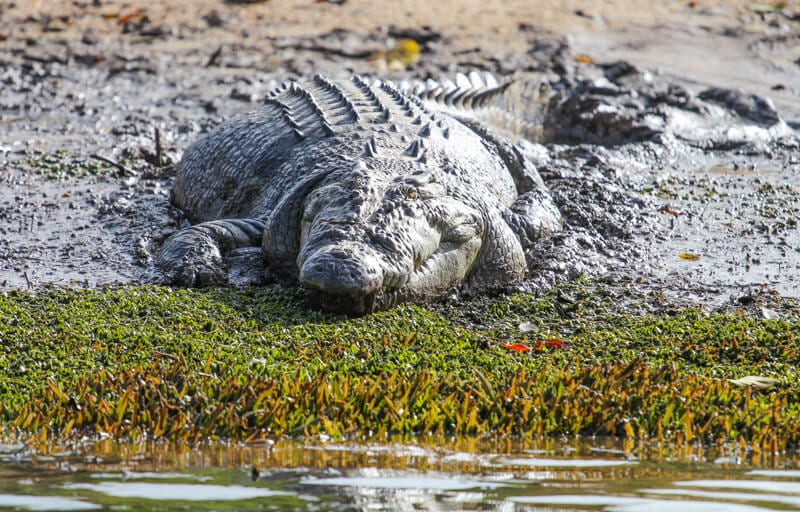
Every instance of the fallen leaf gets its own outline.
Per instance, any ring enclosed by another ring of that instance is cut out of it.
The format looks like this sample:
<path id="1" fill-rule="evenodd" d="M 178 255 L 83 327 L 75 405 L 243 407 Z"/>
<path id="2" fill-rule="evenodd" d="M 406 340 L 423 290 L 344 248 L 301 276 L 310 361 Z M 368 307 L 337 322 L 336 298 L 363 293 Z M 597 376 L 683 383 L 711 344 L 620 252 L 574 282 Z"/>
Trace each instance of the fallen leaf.
<path id="1" fill-rule="evenodd" d="M 761 389 L 766 389 L 777 384 L 778 380 L 773 378 L 758 376 L 746 376 L 739 379 L 729 379 L 729 382 L 734 385 L 742 387 L 752 386 Z"/>
<path id="2" fill-rule="evenodd" d="M 144 18 L 144 14 L 140 11 L 135 11 L 125 15 L 119 16 L 117 20 L 119 24 L 125 24 L 134 21 L 142 20 Z"/>
<path id="3" fill-rule="evenodd" d="M 418 43 L 412 39 L 400 39 L 393 48 L 386 53 L 386 61 L 391 69 L 393 63 L 397 63 L 405 67 L 411 66 L 418 62 L 420 57 L 420 48 Z"/>
<path id="4" fill-rule="evenodd" d="M 528 353 L 531 349 L 523 344 L 519 343 L 509 344 L 501 341 L 501 346 L 506 349 L 515 352 Z"/>
<path id="5" fill-rule="evenodd" d="M 761 309 L 762 317 L 765 319 L 772 320 L 781 318 L 778 312 L 769 308 L 762 306 Z"/>
<path id="6" fill-rule="evenodd" d="M 666 206 L 662 206 L 659 210 L 660 213 L 662 213 L 674 216 L 678 216 L 678 212 L 670 209 L 669 206 L 664 205 Z"/>
<path id="7" fill-rule="evenodd" d="M 584 55 L 579 55 L 575 57 L 576 61 L 581 63 L 588 64 L 592 64 L 593 60 L 589 57 Z"/>
<path id="8" fill-rule="evenodd" d="M 680 258 L 687 261 L 698 261 L 700 258 L 700 256 L 695 254 L 687 253 L 679 253 L 678 256 Z"/>
<path id="9" fill-rule="evenodd" d="M 551 339 L 546 342 L 545 343 L 545 347 L 548 348 L 566 349 L 567 345 L 560 339 Z"/>
<path id="10" fill-rule="evenodd" d="M 550 339 L 546 341 L 540 341 L 536 343 L 535 350 L 538 351 L 543 351 L 547 349 L 566 349 L 567 345 L 563 341 L 559 339 Z"/>
<path id="11" fill-rule="evenodd" d="M 786 6 L 786 1 L 778 1 L 770 4 L 762 3 L 754 3 L 749 5 L 748 8 L 751 11 L 758 14 L 765 14 L 779 12 L 783 10 Z"/>

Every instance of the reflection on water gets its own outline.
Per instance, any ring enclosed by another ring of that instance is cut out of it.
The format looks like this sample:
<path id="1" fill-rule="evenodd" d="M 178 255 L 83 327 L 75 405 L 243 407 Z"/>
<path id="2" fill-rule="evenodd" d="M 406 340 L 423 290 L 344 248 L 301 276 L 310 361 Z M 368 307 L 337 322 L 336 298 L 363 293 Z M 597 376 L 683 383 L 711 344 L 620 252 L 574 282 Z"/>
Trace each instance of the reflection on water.
<path id="1" fill-rule="evenodd" d="M 687 489 L 653 489 L 645 492 L 656 494 L 694 497 L 717 501 L 754 501 L 770 503 L 777 503 L 789 505 L 795 508 L 800 508 L 800 496 L 795 496 L 764 493 L 760 494 L 733 492 L 702 491 Z M 724 487 L 724 481 L 721 481 L 721 487 Z"/>
<path id="2" fill-rule="evenodd" d="M 613 440 L 521 440 L 434 439 L 425 437 L 381 443 L 301 443 L 284 441 L 247 445 L 218 442 L 199 447 L 158 444 L 119 444 L 107 441 L 68 446 L 39 446 L 34 449 L 22 443 L 0 445 L 0 510 L 311 510 L 429 510 L 576 511 L 595 510 L 637 512 L 667 510 L 696 511 L 758 511 L 800 509 L 800 473 L 797 456 L 749 451 L 738 445 L 707 450 L 694 446 L 665 446 L 654 443 L 619 443 Z"/>
<path id="3" fill-rule="evenodd" d="M 243 500 L 289 494 L 288 493 L 261 488 L 235 485 L 161 483 L 129 482 L 103 482 L 101 483 L 74 483 L 62 485 L 63 489 L 74 490 L 78 489 L 87 490 L 115 497 L 128 498 L 145 497 L 152 500 L 171 500 L 179 498 L 186 501 Z"/>
<path id="4" fill-rule="evenodd" d="M 503 485 L 502 482 L 460 478 L 428 473 L 409 476 L 395 476 L 384 472 L 376 471 L 373 476 L 354 476 L 323 478 L 312 477 L 301 479 L 300 484 L 307 485 L 357 487 L 375 489 L 390 489 L 399 490 L 412 489 L 442 491 L 457 491 L 481 489 L 493 489 Z"/>
<path id="5" fill-rule="evenodd" d="M 80 500 L 61 497 L 38 496 L 24 495 L 14 495 L 0 494 L 0 507 L 25 510 L 44 511 L 52 510 L 65 511 L 70 511 L 93 510 L 101 509 L 101 505 L 85 502 Z"/>
<path id="6" fill-rule="evenodd" d="M 559 496 L 540 496 L 511 498 L 515 503 L 531 505 L 539 504 L 548 505 L 560 505 L 559 510 L 580 510 L 584 507 L 593 507 L 602 506 L 602 510 L 618 512 L 673 512 L 679 507 L 681 512 L 760 512 L 769 511 L 770 509 L 746 505 L 729 503 L 717 503 L 709 501 L 693 501 L 681 500 L 681 502 L 660 500 L 610 496 L 590 495 L 561 495 Z M 565 506 L 583 507 L 581 508 L 561 508 Z M 527 510 L 524 506 L 519 510 Z M 540 507 L 534 510 L 542 510 Z"/>

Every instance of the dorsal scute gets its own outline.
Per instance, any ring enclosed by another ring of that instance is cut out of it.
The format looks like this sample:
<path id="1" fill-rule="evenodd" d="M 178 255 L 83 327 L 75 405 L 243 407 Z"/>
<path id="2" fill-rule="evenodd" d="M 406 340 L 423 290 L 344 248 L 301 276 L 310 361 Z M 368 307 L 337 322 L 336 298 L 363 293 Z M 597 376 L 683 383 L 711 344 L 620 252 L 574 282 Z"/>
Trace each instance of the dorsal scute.
<path id="1" fill-rule="evenodd" d="M 287 103 L 289 115 L 293 118 L 303 131 L 317 127 L 323 131 L 328 136 L 334 135 L 335 131 L 325 112 L 313 94 L 308 88 L 301 85 L 296 82 L 291 82 L 281 96 L 292 100 L 292 104 Z M 304 120 L 310 116 L 317 118 L 309 123 Z"/>
<path id="2" fill-rule="evenodd" d="M 377 96 L 367 80 L 360 76 L 357 75 L 352 78 L 352 81 L 364 97 L 370 102 L 371 102 L 376 109 L 382 111 L 386 109 L 386 107 Z"/>
<path id="3" fill-rule="evenodd" d="M 492 74 L 487 72 L 482 74 L 476 71 L 472 71 L 467 74 L 461 73 L 456 74 L 454 81 L 446 77 L 438 81 L 428 79 L 424 84 L 424 89 L 419 92 L 419 88 L 412 87 L 408 90 L 413 91 L 415 96 L 421 101 L 426 100 L 440 107 L 462 109 L 476 109 L 486 106 L 495 98 L 503 94 L 513 81 L 509 81 L 499 84 L 497 80 Z"/>
<path id="4" fill-rule="evenodd" d="M 363 156 L 374 158 L 379 156 L 377 142 L 374 135 L 371 135 L 365 145 L 365 148 L 363 152 Z"/>
<path id="5" fill-rule="evenodd" d="M 319 74 L 318 74 L 313 77 L 314 82 L 322 88 L 335 96 L 349 114 L 353 122 L 360 122 L 360 116 L 352 100 L 338 84 L 330 80 Z"/>
<path id="6" fill-rule="evenodd" d="M 406 117 L 417 118 L 422 114 L 430 115 L 430 113 L 421 100 L 417 97 L 404 93 L 395 83 L 388 81 L 376 81 L 373 86 L 377 85 L 383 92 L 389 96 L 398 107 L 405 112 Z"/>
<path id="7" fill-rule="evenodd" d="M 282 120 L 297 134 L 303 135 L 302 134 L 300 126 L 292 115 L 290 108 L 287 104 L 279 99 L 277 95 L 271 95 L 264 100 L 265 104 L 274 106 L 280 110 Z"/>

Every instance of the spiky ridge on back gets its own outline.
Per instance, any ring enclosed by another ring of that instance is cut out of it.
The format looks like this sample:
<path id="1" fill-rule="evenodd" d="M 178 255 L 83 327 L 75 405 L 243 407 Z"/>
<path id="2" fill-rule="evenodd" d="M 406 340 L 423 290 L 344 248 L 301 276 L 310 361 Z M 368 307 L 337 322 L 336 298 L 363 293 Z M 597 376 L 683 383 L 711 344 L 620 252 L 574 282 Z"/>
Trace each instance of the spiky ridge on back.
<path id="1" fill-rule="evenodd" d="M 443 105 L 419 95 L 411 94 L 406 85 L 355 76 L 349 80 L 336 81 L 317 75 L 307 82 L 285 82 L 267 97 L 261 109 L 229 120 L 186 151 L 175 186 L 175 202 L 196 222 L 228 217 L 254 216 L 262 219 L 269 215 L 281 191 L 311 172 L 315 160 L 318 164 L 327 158 L 331 162 L 337 158 L 378 157 L 413 159 L 423 165 L 428 162 L 431 144 L 448 154 L 451 150 L 441 139 L 449 139 L 453 129 L 467 130 L 443 113 Z M 461 88 L 446 86 L 449 93 L 437 93 L 432 87 L 427 95 L 440 101 L 464 105 L 471 102 L 474 107 L 501 93 L 506 85 L 497 85 L 493 78 L 479 79 L 475 75 L 470 82 L 460 77 Z"/>
<path id="2" fill-rule="evenodd" d="M 432 107 L 459 117 L 474 118 L 486 123 L 511 140 L 522 138 L 532 141 L 543 140 L 545 119 L 551 94 L 550 84 L 540 77 L 530 76 L 513 78 L 500 83 L 490 72 L 481 73 L 474 71 L 467 74 L 457 73 L 454 81 L 446 77 L 438 81 L 430 79 L 426 81 L 400 82 L 399 87 L 405 93 L 419 98 Z"/>

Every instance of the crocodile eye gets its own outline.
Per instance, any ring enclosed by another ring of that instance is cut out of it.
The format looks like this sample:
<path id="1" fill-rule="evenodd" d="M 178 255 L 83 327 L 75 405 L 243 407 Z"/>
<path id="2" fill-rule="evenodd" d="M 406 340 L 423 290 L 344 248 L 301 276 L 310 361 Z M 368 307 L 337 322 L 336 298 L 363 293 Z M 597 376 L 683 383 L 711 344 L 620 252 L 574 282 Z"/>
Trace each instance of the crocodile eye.
<path id="1" fill-rule="evenodd" d="M 420 199 L 425 200 L 444 196 L 446 195 L 445 188 L 441 185 L 435 182 L 431 182 L 416 188 L 416 194 Z"/>

